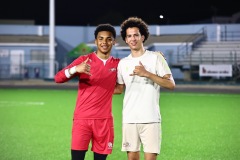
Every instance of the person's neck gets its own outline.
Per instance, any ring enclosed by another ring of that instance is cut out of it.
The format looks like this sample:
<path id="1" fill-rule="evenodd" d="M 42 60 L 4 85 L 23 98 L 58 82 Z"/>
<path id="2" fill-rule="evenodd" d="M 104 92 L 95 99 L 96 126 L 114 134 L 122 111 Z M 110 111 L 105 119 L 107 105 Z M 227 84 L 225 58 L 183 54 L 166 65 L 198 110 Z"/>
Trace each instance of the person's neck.
<path id="1" fill-rule="evenodd" d="M 106 60 L 110 57 L 110 53 L 104 53 L 96 52 L 97 57 L 101 59 Z"/>
<path id="2" fill-rule="evenodd" d="M 132 57 L 139 57 L 141 56 L 145 53 L 146 49 L 145 51 L 144 47 L 143 47 L 138 50 L 131 50 L 131 53 Z"/>

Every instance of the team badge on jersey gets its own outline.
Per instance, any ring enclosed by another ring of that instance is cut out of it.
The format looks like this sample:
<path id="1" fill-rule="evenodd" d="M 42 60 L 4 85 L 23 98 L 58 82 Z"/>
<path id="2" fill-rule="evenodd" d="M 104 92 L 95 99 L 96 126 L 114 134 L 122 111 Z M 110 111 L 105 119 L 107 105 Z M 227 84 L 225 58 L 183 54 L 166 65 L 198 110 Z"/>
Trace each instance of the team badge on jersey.
<path id="1" fill-rule="evenodd" d="M 110 68 L 109 71 L 112 72 L 116 72 L 116 68 Z"/>
<path id="2" fill-rule="evenodd" d="M 113 147 L 113 146 L 112 142 L 108 142 L 108 149 L 112 149 Z"/>
<path id="3" fill-rule="evenodd" d="M 129 142 L 125 142 L 124 144 L 123 142 L 123 147 L 130 147 L 130 143 Z"/>

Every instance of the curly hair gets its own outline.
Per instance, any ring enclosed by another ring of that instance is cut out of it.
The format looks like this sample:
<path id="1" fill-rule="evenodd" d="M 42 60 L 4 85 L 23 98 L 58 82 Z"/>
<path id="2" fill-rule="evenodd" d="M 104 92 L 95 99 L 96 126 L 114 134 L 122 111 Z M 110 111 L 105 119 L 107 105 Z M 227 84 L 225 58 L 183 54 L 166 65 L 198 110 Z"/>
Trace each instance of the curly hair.
<path id="1" fill-rule="evenodd" d="M 139 28 L 140 33 L 145 36 L 143 43 L 148 39 L 149 35 L 148 25 L 140 18 L 136 17 L 129 17 L 127 20 L 123 21 L 121 25 L 121 29 L 120 33 L 123 40 L 124 41 L 125 41 L 126 35 L 126 30 L 129 28 L 135 27 Z"/>
<path id="2" fill-rule="evenodd" d="M 94 33 L 95 37 L 95 39 L 96 39 L 99 32 L 103 31 L 107 31 L 111 32 L 115 40 L 116 36 L 116 31 L 114 27 L 110 24 L 106 23 L 108 24 L 99 24 L 96 28 Z"/>

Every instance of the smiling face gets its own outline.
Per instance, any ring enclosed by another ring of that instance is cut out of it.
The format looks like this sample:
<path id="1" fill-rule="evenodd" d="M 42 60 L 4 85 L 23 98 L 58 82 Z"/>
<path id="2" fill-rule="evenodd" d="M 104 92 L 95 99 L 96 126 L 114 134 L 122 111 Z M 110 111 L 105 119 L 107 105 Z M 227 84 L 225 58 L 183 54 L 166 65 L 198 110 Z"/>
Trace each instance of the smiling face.
<path id="1" fill-rule="evenodd" d="M 95 44 L 96 44 L 98 49 L 97 50 L 97 54 L 104 55 L 110 55 L 111 50 L 113 46 L 115 43 L 115 39 L 113 37 L 112 33 L 108 31 L 100 31 L 98 34 L 96 39 L 95 40 Z"/>
<path id="2" fill-rule="evenodd" d="M 129 46 L 131 50 L 138 50 L 143 46 L 144 36 L 142 35 L 141 34 L 138 28 L 136 27 L 131 27 L 133 28 L 128 28 L 126 31 L 126 36 L 125 41 Z"/>

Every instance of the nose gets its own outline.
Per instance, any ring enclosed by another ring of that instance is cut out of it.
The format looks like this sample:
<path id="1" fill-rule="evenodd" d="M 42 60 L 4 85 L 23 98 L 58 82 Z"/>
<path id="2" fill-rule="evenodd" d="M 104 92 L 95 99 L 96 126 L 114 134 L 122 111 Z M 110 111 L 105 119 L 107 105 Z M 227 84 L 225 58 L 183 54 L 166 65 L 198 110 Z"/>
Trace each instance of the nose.
<path id="1" fill-rule="evenodd" d="M 107 39 L 103 39 L 102 42 L 103 43 L 107 43 Z"/>
<path id="2" fill-rule="evenodd" d="M 130 39 L 131 40 L 135 40 L 137 38 L 135 36 L 131 36 Z"/>

